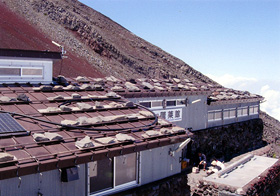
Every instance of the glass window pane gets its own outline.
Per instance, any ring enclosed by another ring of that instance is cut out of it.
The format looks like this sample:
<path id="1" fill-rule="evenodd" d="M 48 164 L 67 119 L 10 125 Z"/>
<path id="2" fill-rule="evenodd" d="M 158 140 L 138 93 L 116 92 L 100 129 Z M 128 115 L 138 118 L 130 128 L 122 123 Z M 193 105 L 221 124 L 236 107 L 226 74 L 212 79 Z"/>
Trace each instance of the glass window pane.
<path id="1" fill-rule="evenodd" d="M 172 101 L 168 101 L 166 102 L 167 106 L 176 106 L 176 100 Z"/>
<path id="2" fill-rule="evenodd" d="M 259 112 L 259 110 L 258 112 L 259 108 L 260 107 L 256 106 L 254 108 L 254 114 L 258 114 Z"/>
<path id="3" fill-rule="evenodd" d="M 21 70 L 20 68 L 0 68 L 0 75 L 5 76 L 20 76 Z"/>
<path id="4" fill-rule="evenodd" d="M 249 109 L 249 114 L 254 114 L 254 106 L 250 106 Z"/>
<path id="5" fill-rule="evenodd" d="M 230 112 L 230 116 L 231 118 L 235 118 L 236 114 L 236 110 L 235 109 L 231 109 Z"/>
<path id="6" fill-rule="evenodd" d="M 208 112 L 208 120 L 214 120 L 214 113 L 212 112 Z"/>
<path id="7" fill-rule="evenodd" d="M 215 120 L 219 120 L 222 119 L 222 111 L 217 111 L 215 114 Z"/>
<path id="8" fill-rule="evenodd" d="M 139 104 L 148 108 L 151 108 L 151 102 L 140 102 Z"/>
<path id="9" fill-rule="evenodd" d="M 32 76 L 33 75 L 38 76 L 42 76 L 43 72 L 42 74 L 42 69 L 37 69 L 27 68 L 23 68 L 22 71 L 22 75 L 25 76 L 25 75 L 28 76 Z"/>
<path id="10" fill-rule="evenodd" d="M 226 119 L 230 117 L 229 114 L 230 114 L 229 110 L 224 110 L 224 118 Z"/>
<path id="11" fill-rule="evenodd" d="M 177 100 L 177 105 L 185 105 L 185 100 L 183 99 L 181 100 Z"/>
<path id="12" fill-rule="evenodd" d="M 248 114 L 248 108 L 246 107 L 242 109 L 244 110 L 242 112 L 243 116 L 249 115 Z"/>
<path id="13" fill-rule="evenodd" d="M 88 163 L 89 168 L 90 182 L 90 191 L 91 193 L 103 190 L 109 189 L 113 187 L 113 161 L 111 161 L 108 159 L 102 159 L 104 160 L 100 160 Z"/>
<path id="14" fill-rule="evenodd" d="M 240 108 L 238 108 L 238 116 L 242 116 L 242 109 Z"/>
<path id="15" fill-rule="evenodd" d="M 152 103 L 152 107 L 161 107 L 162 105 L 162 101 L 153 101 Z"/>
<path id="16" fill-rule="evenodd" d="M 135 181 L 136 181 L 136 153 L 132 153 L 132 154 L 125 155 L 116 157 L 115 159 L 116 163 L 115 168 L 116 168 L 115 175 L 115 184 L 116 186 L 130 182 Z"/>

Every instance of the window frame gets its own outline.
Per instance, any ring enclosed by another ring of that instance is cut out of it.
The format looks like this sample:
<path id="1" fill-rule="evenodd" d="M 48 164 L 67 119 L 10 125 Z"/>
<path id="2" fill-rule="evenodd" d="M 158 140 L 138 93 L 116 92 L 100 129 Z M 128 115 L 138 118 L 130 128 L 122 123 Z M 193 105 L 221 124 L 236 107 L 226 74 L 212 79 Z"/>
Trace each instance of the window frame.
<path id="1" fill-rule="evenodd" d="M 17 75 L 0 75 L 0 77 L 9 78 L 38 78 L 43 78 L 44 76 L 44 66 L 23 66 L 16 65 L 12 66 L 0 66 L 0 70 L 1 68 L 4 69 L 19 69 L 19 74 Z M 24 70 L 26 70 L 27 69 L 32 69 L 41 70 L 42 74 L 40 75 L 29 75 L 23 74 Z"/>
<path id="2" fill-rule="evenodd" d="M 259 105 L 251 105 L 253 106 L 249 106 L 249 115 L 258 115 L 259 113 Z M 253 111 L 254 112 L 251 112 L 251 108 Z"/>
<path id="3" fill-rule="evenodd" d="M 223 110 L 222 109 L 220 110 L 210 110 L 207 112 L 207 116 L 208 122 L 221 121 L 223 117 Z M 214 114 L 213 119 L 209 119 L 209 114 Z M 217 114 L 219 114 L 222 116 L 218 118 L 217 118 Z"/>
<path id="4" fill-rule="evenodd" d="M 140 153 L 138 152 L 135 153 L 136 158 L 135 163 L 135 180 L 119 185 L 116 186 L 116 157 L 112 157 L 113 161 L 112 166 L 113 174 L 112 178 L 113 182 L 113 187 L 111 188 L 105 189 L 91 193 L 90 190 L 90 178 L 89 163 L 85 164 L 87 165 L 87 188 L 88 196 L 96 196 L 102 194 L 102 195 L 107 194 L 111 194 L 119 191 L 122 190 L 139 186 L 140 182 L 139 176 L 140 177 L 139 173 L 140 167 Z M 117 157 L 126 156 L 124 155 L 119 155 L 121 156 L 117 156 Z M 132 154 L 134 153 L 129 153 Z M 130 154 L 125 154 L 128 155 Z"/>
<path id="5" fill-rule="evenodd" d="M 236 118 L 236 108 L 226 108 L 228 109 L 224 109 L 223 112 L 223 119 L 226 119 L 224 120 L 228 119 L 232 119 Z M 233 110 L 235 114 L 233 117 L 231 114 L 231 113 Z M 228 112 L 228 117 L 225 116 L 225 112 Z"/>
<path id="6" fill-rule="evenodd" d="M 242 107 L 238 107 L 237 110 L 237 117 L 244 117 L 249 115 L 249 110 L 248 112 L 249 107 L 248 106 L 244 106 Z M 244 111 L 246 111 L 246 114 L 244 114 Z M 240 113 L 241 111 L 241 115 Z"/>

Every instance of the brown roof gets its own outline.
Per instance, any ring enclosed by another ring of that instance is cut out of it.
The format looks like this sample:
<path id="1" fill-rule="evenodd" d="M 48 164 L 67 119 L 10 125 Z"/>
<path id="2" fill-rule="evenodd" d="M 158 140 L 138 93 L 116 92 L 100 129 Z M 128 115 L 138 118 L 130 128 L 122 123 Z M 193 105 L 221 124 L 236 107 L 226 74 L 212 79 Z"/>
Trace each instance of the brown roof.
<path id="1" fill-rule="evenodd" d="M 133 98 L 156 97 L 186 96 L 191 95 L 207 95 L 209 99 L 209 103 L 214 104 L 225 104 L 235 102 L 250 102 L 259 101 L 263 100 L 263 97 L 259 95 L 249 93 L 248 91 L 241 91 L 227 88 L 219 86 L 215 86 L 211 84 L 199 83 L 194 83 L 187 79 L 179 79 L 175 78 L 171 79 L 133 79 L 129 80 L 119 79 L 112 76 L 104 78 L 94 78 L 88 77 L 84 79 L 91 81 L 98 81 L 107 89 L 113 91 L 126 98 Z M 71 78 L 67 78 L 69 83 L 78 83 L 77 79 Z"/>
<path id="2" fill-rule="evenodd" d="M 211 104 L 211 105 L 222 104 L 237 103 L 261 101 L 264 99 L 262 96 L 255 94 L 253 94 L 247 91 L 243 91 L 226 88 L 212 88 L 212 93 L 209 97 L 209 99 L 208 99 Z"/>
<path id="3" fill-rule="evenodd" d="M 61 59 L 62 57 L 60 52 L 45 51 L 29 50 L 10 49 L 6 49 L 0 48 L 0 56 L 7 57 L 20 57 L 24 58 L 25 57 L 34 58 L 38 58 L 55 59 Z"/>
<path id="4" fill-rule="evenodd" d="M 100 81 L 90 78 L 90 81 L 79 82 L 71 79 L 71 84 L 66 85 L 61 78 L 60 82 L 62 86 L 54 85 L 45 86 L 29 84 L 4 84 L 0 85 L 0 112 L 9 114 L 21 125 L 29 132 L 29 134 L 17 135 L 12 133 L 0 135 L 0 155 L 7 153 L 14 156 L 14 159 L 0 160 L 0 180 L 3 179 L 72 166 L 97 160 L 163 146 L 183 141 L 191 135 L 183 129 L 175 126 L 163 120 L 158 121 L 155 115 L 141 106 L 130 103 L 126 100 L 113 94 L 107 94 L 110 90 L 99 86 Z M 85 147 L 81 147 L 79 140 L 87 140 L 91 141 Z M 78 89 L 73 86 L 77 83 L 81 86 L 85 84 L 83 89 Z M 28 97 L 22 96 L 23 93 Z M 51 137 L 47 136 L 48 133 Z"/>

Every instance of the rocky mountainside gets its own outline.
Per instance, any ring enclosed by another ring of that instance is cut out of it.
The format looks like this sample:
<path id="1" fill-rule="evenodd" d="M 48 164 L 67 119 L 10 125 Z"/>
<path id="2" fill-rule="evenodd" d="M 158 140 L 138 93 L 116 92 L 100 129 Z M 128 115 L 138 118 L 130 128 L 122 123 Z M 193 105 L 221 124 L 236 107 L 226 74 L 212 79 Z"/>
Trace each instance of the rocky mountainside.
<path id="1" fill-rule="evenodd" d="M 0 48 L 7 48 L 45 50 L 60 50 L 50 42 L 53 40 L 65 46 L 68 58 L 63 60 L 63 64 L 57 63 L 54 67 L 54 75 L 61 74 L 70 77 L 74 77 L 80 75 L 98 77 L 108 75 L 112 75 L 129 79 L 133 77 L 156 77 L 167 78 L 171 77 L 186 78 L 195 83 L 206 83 L 219 86 L 219 84 L 197 71 L 187 64 L 157 47 L 135 35 L 129 31 L 102 14 L 90 8 L 76 0 L 0 0 Z M 277 146 L 279 147 L 280 123 L 276 120 L 264 113 L 260 113 L 264 123 L 264 132 L 263 136 L 264 140 L 274 145 L 272 155 L 280 155 Z"/>
<path id="2" fill-rule="evenodd" d="M 218 84 L 194 69 L 179 59 L 167 53 L 159 48 L 140 38 L 102 14 L 90 8 L 76 0 L 20 0 L 16 1 L 12 0 L 0 0 L 4 4 L 11 10 L 26 19 L 31 25 L 37 29 L 49 39 L 57 42 L 65 46 L 66 50 L 77 57 L 84 59 L 98 71 L 104 75 L 112 75 L 125 78 L 138 77 L 164 77 L 162 78 L 175 77 L 182 78 L 187 77 L 191 80 L 196 82 Z M 73 71 L 74 72 L 67 72 L 68 76 L 76 76 L 81 74 Z M 48 43 L 46 46 L 51 48 Z"/>

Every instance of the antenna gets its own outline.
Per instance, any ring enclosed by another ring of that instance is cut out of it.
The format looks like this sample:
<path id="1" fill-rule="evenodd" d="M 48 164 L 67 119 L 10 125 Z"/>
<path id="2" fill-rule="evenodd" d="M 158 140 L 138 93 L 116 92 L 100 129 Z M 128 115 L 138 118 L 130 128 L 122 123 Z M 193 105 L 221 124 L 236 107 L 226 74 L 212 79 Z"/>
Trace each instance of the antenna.
<path id="1" fill-rule="evenodd" d="M 63 56 L 66 54 L 66 50 L 64 50 L 64 46 L 61 45 L 54 41 L 52 41 L 52 43 L 60 48 L 61 48 L 62 58 L 67 58 L 67 56 Z"/>
<path id="2" fill-rule="evenodd" d="M 65 56 L 66 52 L 66 50 L 64 50 L 64 46 L 61 45 L 54 41 L 52 41 L 52 43 L 60 48 L 61 48 L 61 54 L 62 58 L 60 68 L 59 75 L 61 75 L 62 68 L 63 64 L 62 65 L 63 59 L 63 58 L 67 58 L 67 56 Z"/>

